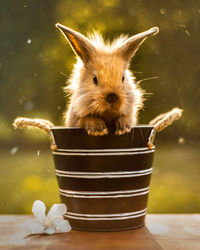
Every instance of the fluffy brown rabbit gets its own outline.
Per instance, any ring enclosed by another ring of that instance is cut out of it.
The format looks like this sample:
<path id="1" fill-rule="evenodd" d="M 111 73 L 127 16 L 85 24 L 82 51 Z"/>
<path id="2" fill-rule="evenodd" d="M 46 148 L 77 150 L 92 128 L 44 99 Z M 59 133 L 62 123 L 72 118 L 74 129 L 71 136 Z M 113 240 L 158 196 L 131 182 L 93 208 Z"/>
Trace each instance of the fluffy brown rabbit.
<path id="1" fill-rule="evenodd" d="M 72 75 L 66 88 L 66 91 L 70 91 L 71 95 L 71 100 L 65 115 L 65 125 L 69 127 L 80 127 L 85 128 L 88 134 L 98 136 L 106 135 L 108 131 L 107 127 L 111 126 L 115 126 L 115 133 L 119 135 L 129 132 L 134 125 L 136 125 L 138 112 L 143 107 L 143 91 L 136 85 L 134 76 L 128 69 L 130 60 L 144 40 L 148 37 L 155 34 L 160 30 L 156 27 L 152 28 L 142 33 L 133 36 L 129 38 L 125 36 L 121 36 L 111 43 L 103 41 L 101 35 L 95 33 L 88 38 L 81 34 L 71 29 L 60 24 L 56 24 L 71 44 L 72 48 L 78 57 Z"/>

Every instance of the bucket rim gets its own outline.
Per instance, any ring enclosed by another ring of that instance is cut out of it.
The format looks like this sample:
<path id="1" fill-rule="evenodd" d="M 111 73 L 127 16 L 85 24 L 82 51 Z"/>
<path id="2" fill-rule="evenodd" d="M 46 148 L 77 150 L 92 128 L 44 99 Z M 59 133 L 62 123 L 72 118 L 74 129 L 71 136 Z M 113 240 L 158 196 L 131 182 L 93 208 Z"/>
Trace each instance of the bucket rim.
<path id="1" fill-rule="evenodd" d="M 60 126 L 55 126 L 51 127 L 51 130 L 58 130 L 62 129 L 69 130 L 77 130 L 81 131 L 86 129 L 85 128 L 75 127 Z M 155 125 L 144 124 L 140 124 L 142 125 L 136 125 L 132 127 L 132 129 L 135 128 L 152 128 L 153 130 L 154 126 Z"/>

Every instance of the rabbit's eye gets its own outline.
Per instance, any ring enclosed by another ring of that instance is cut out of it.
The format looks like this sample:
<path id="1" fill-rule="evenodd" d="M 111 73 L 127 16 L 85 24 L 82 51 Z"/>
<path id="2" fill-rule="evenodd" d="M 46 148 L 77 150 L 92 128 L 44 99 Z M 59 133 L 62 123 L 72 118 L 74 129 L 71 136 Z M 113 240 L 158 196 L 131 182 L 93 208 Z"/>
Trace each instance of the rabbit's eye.
<path id="1" fill-rule="evenodd" d="M 122 83 L 124 81 L 125 77 L 123 75 L 122 78 Z"/>
<path id="2" fill-rule="evenodd" d="M 93 76 L 93 81 L 96 86 L 98 83 L 97 77 L 95 76 Z"/>

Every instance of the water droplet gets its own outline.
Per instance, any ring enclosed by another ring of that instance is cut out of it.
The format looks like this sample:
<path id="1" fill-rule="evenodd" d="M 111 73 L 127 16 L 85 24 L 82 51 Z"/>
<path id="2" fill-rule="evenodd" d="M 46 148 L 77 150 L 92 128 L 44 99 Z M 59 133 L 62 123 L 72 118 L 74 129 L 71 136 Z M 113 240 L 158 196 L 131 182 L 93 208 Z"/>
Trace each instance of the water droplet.
<path id="1" fill-rule="evenodd" d="M 160 13 L 163 15 L 167 14 L 166 13 L 166 9 L 165 8 L 161 8 L 163 9 L 160 9 Z"/>
<path id="2" fill-rule="evenodd" d="M 178 10 L 178 14 L 181 15 L 182 15 L 182 12 L 179 8 Z"/>
<path id="3" fill-rule="evenodd" d="M 31 39 L 27 39 L 27 44 L 31 44 L 32 42 L 32 40 Z"/>
<path id="4" fill-rule="evenodd" d="M 24 107 L 25 109 L 25 110 L 29 111 L 33 109 L 34 105 L 33 102 L 27 102 Z"/>
<path id="5" fill-rule="evenodd" d="M 189 37 L 190 35 L 190 34 L 188 30 L 185 30 L 185 32 Z"/>
<path id="6" fill-rule="evenodd" d="M 21 99 L 18 100 L 19 104 L 23 104 L 23 100 Z"/>
<path id="7" fill-rule="evenodd" d="M 180 139 L 179 137 L 178 143 L 182 145 L 185 144 L 185 139 L 181 137 Z"/>
<path id="8" fill-rule="evenodd" d="M 17 146 L 13 147 L 10 151 L 11 156 L 12 155 L 16 154 L 17 150 L 18 152 L 18 147 Z"/>
<path id="9" fill-rule="evenodd" d="M 187 26 L 184 24 L 179 24 L 179 27 L 181 27 L 185 28 Z"/>

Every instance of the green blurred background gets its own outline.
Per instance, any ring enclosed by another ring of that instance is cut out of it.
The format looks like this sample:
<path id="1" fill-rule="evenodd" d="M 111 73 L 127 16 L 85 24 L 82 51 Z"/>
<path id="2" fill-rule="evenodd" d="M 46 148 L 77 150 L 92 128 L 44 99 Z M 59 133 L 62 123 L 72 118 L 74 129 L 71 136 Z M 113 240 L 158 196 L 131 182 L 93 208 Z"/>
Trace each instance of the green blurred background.
<path id="1" fill-rule="evenodd" d="M 110 39 L 122 33 L 132 35 L 158 25 L 161 31 L 157 36 L 148 39 L 142 46 L 132 61 L 130 66 L 136 77 L 148 94 L 144 109 L 140 112 L 140 123 L 146 123 L 156 115 L 167 111 L 176 106 L 183 108 L 184 112 L 183 118 L 157 136 L 157 143 L 148 209 L 150 213 L 193 213 L 200 212 L 200 159 L 199 155 L 200 145 L 200 88 L 199 84 L 200 72 L 200 48 L 199 44 L 200 34 L 200 0 L 174 0 L 165 1 L 153 0 L 93 0 L 47 0 L 43 1 L 35 0 L 0 0 L 0 26 L 1 30 L 0 45 L 0 199 L 0 213 L 10 214 L 30 213 L 33 200 L 40 199 L 45 201 L 48 207 L 59 200 L 52 156 L 49 147 L 49 141 L 46 135 L 37 130 L 14 131 L 12 127 L 13 120 L 16 116 L 37 117 L 48 119 L 58 125 L 63 124 L 62 115 L 65 108 L 66 98 L 62 90 L 75 62 L 74 54 L 64 38 L 55 27 L 55 23 L 59 22 L 85 34 L 95 29 L 103 33 L 105 38 Z"/>

